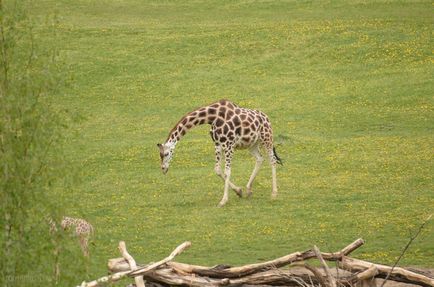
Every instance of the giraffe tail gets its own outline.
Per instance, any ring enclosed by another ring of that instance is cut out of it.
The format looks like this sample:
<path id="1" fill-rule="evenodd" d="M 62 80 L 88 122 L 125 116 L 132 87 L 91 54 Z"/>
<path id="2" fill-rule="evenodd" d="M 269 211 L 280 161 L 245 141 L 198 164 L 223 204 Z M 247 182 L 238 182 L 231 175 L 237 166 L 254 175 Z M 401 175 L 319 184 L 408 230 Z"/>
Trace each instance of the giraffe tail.
<path id="1" fill-rule="evenodd" d="M 283 165 L 283 163 L 281 159 L 278 155 L 276 151 L 275 147 L 273 147 L 273 153 L 277 163 L 281 165 Z"/>

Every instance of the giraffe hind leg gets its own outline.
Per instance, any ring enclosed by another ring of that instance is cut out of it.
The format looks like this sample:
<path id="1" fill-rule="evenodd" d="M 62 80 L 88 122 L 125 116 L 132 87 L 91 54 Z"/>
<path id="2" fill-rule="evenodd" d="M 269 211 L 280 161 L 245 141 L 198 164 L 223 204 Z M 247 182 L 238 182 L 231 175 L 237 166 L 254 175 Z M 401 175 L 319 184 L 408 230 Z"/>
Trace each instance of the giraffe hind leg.
<path id="1" fill-rule="evenodd" d="M 277 188 L 276 169 L 276 165 L 277 161 L 273 148 L 271 147 L 272 148 L 267 148 L 267 150 L 269 154 L 270 161 L 272 173 L 272 192 L 271 196 L 273 200 L 274 199 L 277 197 Z"/>
<path id="2" fill-rule="evenodd" d="M 250 197 L 252 194 L 252 186 L 253 182 L 257 175 L 264 159 L 263 158 L 259 150 L 259 145 L 257 145 L 250 149 L 250 153 L 255 157 L 256 161 L 254 169 L 252 172 L 252 173 L 247 184 L 247 197 Z"/>
<path id="3" fill-rule="evenodd" d="M 268 134 L 263 134 L 261 139 L 264 147 L 268 154 L 270 163 L 271 164 L 272 178 L 272 192 L 271 196 L 273 200 L 277 197 L 277 193 L 276 164 L 281 162 L 280 158 L 278 158 L 274 148 L 273 145 L 272 135 L 271 132 Z"/>

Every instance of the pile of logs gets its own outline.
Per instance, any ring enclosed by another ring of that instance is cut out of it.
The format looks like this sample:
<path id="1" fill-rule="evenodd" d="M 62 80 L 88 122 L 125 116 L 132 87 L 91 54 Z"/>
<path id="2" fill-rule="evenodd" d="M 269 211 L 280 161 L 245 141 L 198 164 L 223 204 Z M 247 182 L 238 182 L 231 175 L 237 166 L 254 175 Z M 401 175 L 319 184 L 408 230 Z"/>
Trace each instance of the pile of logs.
<path id="1" fill-rule="evenodd" d="M 413 270 L 376 264 L 347 256 L 353 251 L 365 243 L 362 239 L 358 239 L 338 252 L 330 253 L 321 252 L 316 246 L 309 250 L 302 252 L 295 252 L 279 258 L 266 262 L 234 267 L 223 265 L 219 265 L 212 267 L 199 266 L 171 261 L 192 244 L 188 241 L 180 245 L 167 257 L 160 261 L 144 265 L 137 265 L 133 257 L 129 254 L 123 241 L 118 244 L 122 257 L 109 260 L 108 267 L 112 274 L 90 282 L 84 282 L 79 286 L 86 287 L 106 286 L 107 283 L 111 283 L 127 277 L 134 278 L 135 286 L 140 287 L 150 286 L 154 287 L 169 286 L 195 286 L 199 287 L 216 286 L 314 286 L 332 287 L 364 285 L 375 286 L 376 278 L 384 278 L 393 281 L 403 282 L 423 286 L 434 286 L 434 278 L 429 275 Z M 328 268 L 327 261 L 335 262 L 333 268 Z M 308 264 L 308 260 L 315 260 L 319 263 L 314 265 Z M 286 266 L 290 268 L 282 268 Z"/>

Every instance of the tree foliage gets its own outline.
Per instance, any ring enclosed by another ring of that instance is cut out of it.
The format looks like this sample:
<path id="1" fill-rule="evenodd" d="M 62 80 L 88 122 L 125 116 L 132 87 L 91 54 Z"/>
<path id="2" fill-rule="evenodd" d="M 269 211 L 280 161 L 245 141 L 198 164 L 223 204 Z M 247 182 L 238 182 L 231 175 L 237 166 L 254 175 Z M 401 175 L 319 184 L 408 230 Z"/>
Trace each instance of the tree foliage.
<path id="1" fill-rule="evenodd" d="M 65 131 L 68 117 L 65 112 L 53 105 L 52 99 L 58 95 L 65 83 L 60 59 L 55 43 L 57 21 L 55 17 L 50 16 L 43 20 L 30 17 L 27 12 L 31 3 L 24 1 L 0 1 L 0 175 L 1 235 L 0 264 L 1 268 L 0 285 L 5 286 L 54 285 L 58 279 L 55 270 L 60 261 L 59 252 L 62 248 L 62 234 L 56 235 L 50 234 L 46 218 L 56 217 L 59 207 L 55 201 L 51 200 L 49 194 L 54 184 L 62 185 L 66 175 L 65 165 L 62 160 L 62 135 Z M 42 39 L 53 39 L 47 42 Z"/>

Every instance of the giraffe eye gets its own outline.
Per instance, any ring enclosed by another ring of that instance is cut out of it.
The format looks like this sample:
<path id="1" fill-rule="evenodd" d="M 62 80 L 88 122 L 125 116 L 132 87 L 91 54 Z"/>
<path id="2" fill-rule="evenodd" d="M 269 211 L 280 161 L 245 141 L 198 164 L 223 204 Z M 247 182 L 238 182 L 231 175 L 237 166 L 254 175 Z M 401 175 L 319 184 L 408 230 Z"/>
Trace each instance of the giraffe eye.
<path id="1" fill-rule="evenodd" d="M 169 154 L 168 153 L 164 153 L 164 157 L 168 156 Z"/>

